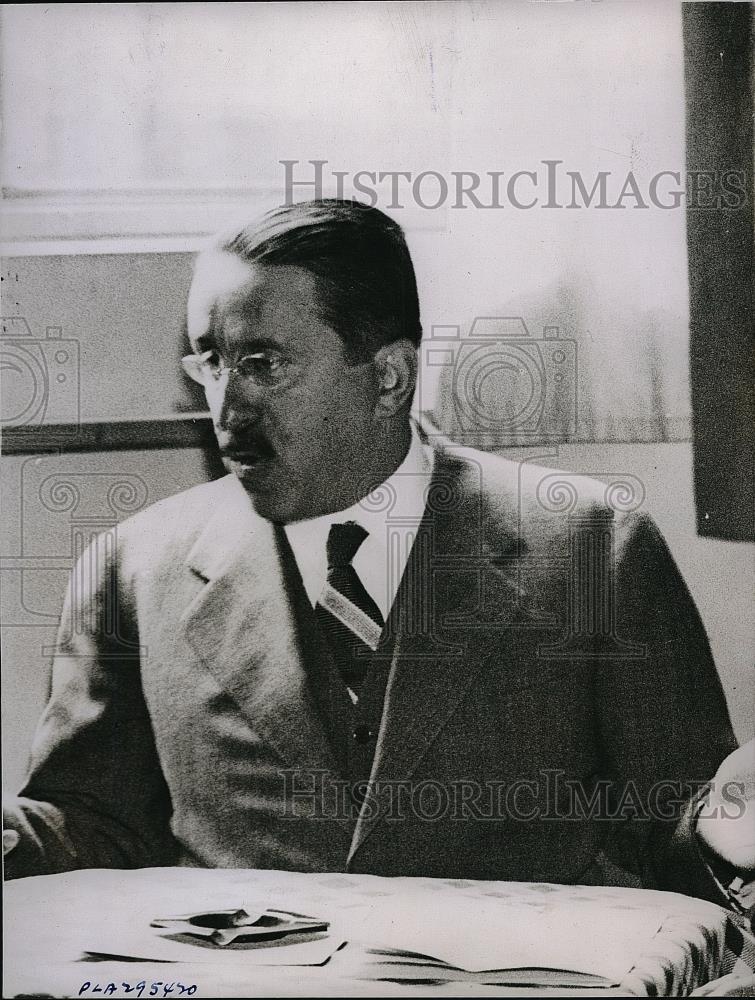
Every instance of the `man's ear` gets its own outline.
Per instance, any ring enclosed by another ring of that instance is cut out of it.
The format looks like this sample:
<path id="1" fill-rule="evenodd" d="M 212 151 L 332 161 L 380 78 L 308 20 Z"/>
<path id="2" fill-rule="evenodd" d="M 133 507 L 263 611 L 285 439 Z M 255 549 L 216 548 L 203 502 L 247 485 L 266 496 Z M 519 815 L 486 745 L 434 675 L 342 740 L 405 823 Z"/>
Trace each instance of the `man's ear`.
<path id="1" fill-rule="evenodd" d="M 379 383 L 378 387 L 379 391 L 376 413 L 378 417 L 391 417 L 409 408 L 414 394 L 417 375 L 417 348 L 407 339 L 401 339 L 379 349 L 373 357 Z"/>

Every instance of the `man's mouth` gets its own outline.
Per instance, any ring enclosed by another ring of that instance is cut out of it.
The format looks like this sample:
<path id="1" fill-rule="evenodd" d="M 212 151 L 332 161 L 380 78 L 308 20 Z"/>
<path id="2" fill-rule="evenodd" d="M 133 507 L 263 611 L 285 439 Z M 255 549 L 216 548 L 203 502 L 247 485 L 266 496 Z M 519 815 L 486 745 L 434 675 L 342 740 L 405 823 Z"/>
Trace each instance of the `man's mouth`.
<path id="1" fill-rule="evenodd" d="M 237 469 L 243 470 L 256 468 L 270 461 L 274 456 L 274 450 L 269 444 L 261 442 L 252 444 L 248 443 L 238 445 L 222 447 L 221 452 L 224 459 Z"/>
<path id="2" fill-rule="evenodd" d="M 233 462 L 244 464 L 254 464 L 270 456 L 265 455 L 260 451 L 224 451 L 222 456 Z"/>

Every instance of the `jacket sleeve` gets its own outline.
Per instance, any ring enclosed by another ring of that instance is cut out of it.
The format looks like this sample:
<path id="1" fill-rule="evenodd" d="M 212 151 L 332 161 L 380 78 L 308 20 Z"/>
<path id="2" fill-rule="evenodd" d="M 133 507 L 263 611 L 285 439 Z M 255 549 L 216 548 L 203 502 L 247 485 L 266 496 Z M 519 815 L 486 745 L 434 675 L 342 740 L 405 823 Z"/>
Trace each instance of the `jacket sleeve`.
<path id="1" fill-rule="evenodd" d="M 38 728 L 33 747 L 29 777 L 19 796 L 4 801 L 4 827 L 17 830 L 21 840 L 5 859 L 6 878 L 94 867 L 139 867 L 174 863 L 175 847 L 170 831 L 170 798 L 156 752 L 152 729 L 141 686 L 140 661 L 147 651 L 141 648 L 131 596 L 119 577 L 114 532 L 99 536 L 81 557 L 69 579 L 53 664 L 51 697 Z"/>
<path id="2" fill-rule="evenodd" d="M 695 841 L 695 810 L 702 789 L 711 780 L 722 760 L 736 747 L 722 687 L 713 662 L 707 637 L 696 607 L 657 527 L 646 515 L 631 518 L 617 531 L 613 572 L 613 626 L 609 652 L 596 672 L 596 698 L 599 732 L 606 774 L 613 787 L 613 810 L 620 821 L 612 838 L 618 864 L 634 871 L 644 885 L 701 896 L 719 903 L 725 902 Z"/>

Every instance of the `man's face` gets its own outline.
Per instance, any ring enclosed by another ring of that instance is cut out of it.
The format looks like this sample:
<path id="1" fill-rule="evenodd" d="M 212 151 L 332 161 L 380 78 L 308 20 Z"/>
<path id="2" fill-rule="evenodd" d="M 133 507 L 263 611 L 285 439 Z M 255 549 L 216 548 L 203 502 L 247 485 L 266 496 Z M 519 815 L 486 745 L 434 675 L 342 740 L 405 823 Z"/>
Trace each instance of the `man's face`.
<path id="1" fill-rule="evenodd" d="M 213 352 L 211 363 L 232 366 L 245 359 L 239 372 L 223 372 L 218 380 L 209 379 L 204 388 L 225 466 L 239 477 L 260 515 L 279 524 L 341 510 L 355 502 L 354 483 L 374 431 L 374 410 L 380 391 L 373 364 L 349 365 L 342 339 L 320 319 L 315 276 L 301 267 L 249 265 L 231 254 L 220 252 L 200 258 L 189 298 L 188 330 L 192 348 L 198 355 Z"/>

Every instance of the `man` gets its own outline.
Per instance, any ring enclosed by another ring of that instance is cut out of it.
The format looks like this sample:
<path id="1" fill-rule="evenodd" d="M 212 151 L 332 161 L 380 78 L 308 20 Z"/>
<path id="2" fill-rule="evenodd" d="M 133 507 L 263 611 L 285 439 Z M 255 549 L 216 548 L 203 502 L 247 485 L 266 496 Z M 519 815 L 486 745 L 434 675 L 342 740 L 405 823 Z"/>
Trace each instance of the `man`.
<path id="1" fill-rule="evenodd" d="M 204 386 L 228 476 L 152 506 L 99 540 L 71 578 L 55 664 L 52 697 L 37 735 L 29 781 L 5 814 L 16 845 L 6 860 L 10 876 L 96 866 L 194 865 L 649 885 L 719 897 L 704 855 L 718 842 L 699 843 L 693 834 L 703 788 L 734 745 L 724 699 L 697 612 L 655 525 L 645 516 L 612 511 L 598 482 L 571 478 L 576 495 L 568 509 L 547 500 L 551 471 L 431 441 L 410 420 L 421 330 L 415 275 L 400 227 L 378 211 L 351 202 L 319 201 L 280 209 L 199 257 L 189 302 L 187 371 Z"/>

